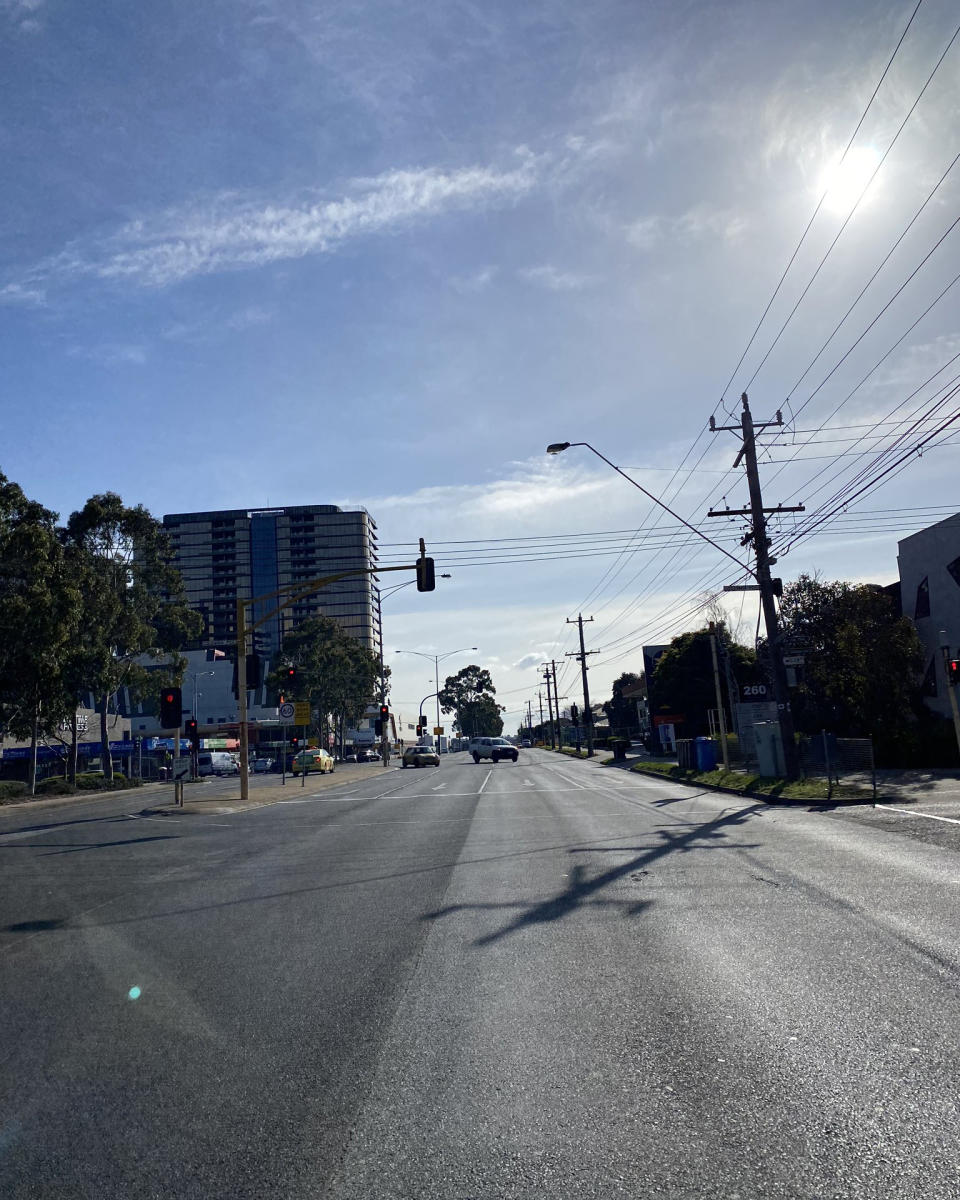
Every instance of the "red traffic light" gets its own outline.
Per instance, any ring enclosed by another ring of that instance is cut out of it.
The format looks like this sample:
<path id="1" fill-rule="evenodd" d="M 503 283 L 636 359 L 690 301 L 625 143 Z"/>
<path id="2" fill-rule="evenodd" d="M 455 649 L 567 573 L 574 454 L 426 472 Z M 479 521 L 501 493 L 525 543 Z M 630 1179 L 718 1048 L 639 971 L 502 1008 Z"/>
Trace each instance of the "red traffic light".
<path id="1" fill-rule="evenodd" d="M 381 718 L 387 719 L 389 715 L 389 709 L 387 705 L 380 705 L 380 712 Z"/>
<path id="2" fill-rule="evenodd" d="M 948 675 L 949 683 L 953 686 L 960 684 L 960 659 L 951 659 L 948 663 Z"/>

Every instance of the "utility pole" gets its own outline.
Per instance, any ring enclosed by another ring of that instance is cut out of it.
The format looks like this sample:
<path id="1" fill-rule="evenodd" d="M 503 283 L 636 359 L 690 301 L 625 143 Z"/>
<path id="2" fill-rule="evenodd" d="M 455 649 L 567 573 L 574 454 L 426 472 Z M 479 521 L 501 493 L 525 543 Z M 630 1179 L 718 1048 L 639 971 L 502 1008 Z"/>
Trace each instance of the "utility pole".
<path id="1" fill-rule="evenodd" d="M 541 691 L 538 688 L 538 698 L 540 717 L 540 727 L 539 725 L 541 740 L 543 740 L 544 727 L 543 703 Z"/>
<path id="2" fill-rule="evenodd" d="M 528 736 L 532 743 L 532 724 L 531 701 L 528 697 L 527 706 L 527 724 Z"/>
<path id="3" fill-rule="evenodd" d="M 722 759 L 724 770 L 729 772 L 729 754 L 725 714 L 720 679 L 717 650 L 717 638 L 714 625 L 711 621 L 710 630 L 710 638 L 716 698 L 721 738 Z"/>
<path id="4" fill-rule="evenodd" d="M 549 664 L 543 664 L 544 670 L 544 679 L 546 683 L 547 698 L 548 716 L 550 727 L 550 731 L 551 749 L 555 749 L 555 731 L 552 702 L 550 688 L 551 673 Z"/>
<path id="5" fill-rule="evenodd" d="M 756 449 L 756 431 L 770 426 L 783 424 L 782 413 L 778 410 L 774 421 L 754 423 L 747 394 L 743 393 L 740 426 L 717 426 L 714 417 L 710 418 L 710 431 L 728 430 L 740 433 L 743 442 L 733 467 L 744 461 L 748 482 L 750 505 L 749 509 L 708 511 L 710 517 L 742 515 L 751 517 L 751 532 L 745 541 L 752 541 L 756 562 L 755 585 L 730 585 L 723 590 L 740 591 L 759 591 L 765 623 L 769 653 L 771 681 L 778 714 L 786 778 L 795 779 L 800 775 L 785 666 L 783 660 L 783 644 L 775 598 L 782 595 L 782 580 L 771 578 L 770 569 L 778 560 L 769 556 L 770 539 L 766 536 L 766 513 L 805 511 L 803 506 L 764 508 L 760 483 Z"/>
<path id="6" fill-rule="evenodd" d="M 557 672 L 555 660 L 551 660 L 554 702 L 554 709 L 556 721 L 556 746 L 558 750 L 562 749 L 562 732 L 557 681 Z"/>
<path id="7" fill-rule="evenodd" d="M 583 628 L 584 619 L 579 613 L 576 622 L 568 618 L 566 623 L 578 624 L 580 648 L 579 655 L 575 652 L 568 652 L 567 656 L 575 657 L 580 662 L 581 668 L 583 696 L 583 718 L 586 725 L 587 745 L 587 757 L 594 757 L 592 713 L 590 703 L 587 674 L 588 669 L 586 661 L 588 653 L 593 654 L 597 651 L 586 652 L 585 648 Z M 594 621 L 592 616 L 586 619 L 588 623 Z"/>

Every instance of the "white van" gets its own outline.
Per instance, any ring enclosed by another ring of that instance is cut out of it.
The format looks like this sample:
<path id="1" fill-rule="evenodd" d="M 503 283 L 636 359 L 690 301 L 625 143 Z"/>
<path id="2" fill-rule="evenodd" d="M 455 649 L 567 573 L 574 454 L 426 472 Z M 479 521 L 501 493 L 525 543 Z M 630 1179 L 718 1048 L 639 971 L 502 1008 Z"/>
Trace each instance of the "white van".
<path id="1" fill-rule="evenodd" d="M 225 751 L 202 751 L 198 753 L 197 764 L 198 776 L 203 777 L 213 775 L 230 775 L 238 773 L 239 769 L 236 761 L 232 755 Z"/>

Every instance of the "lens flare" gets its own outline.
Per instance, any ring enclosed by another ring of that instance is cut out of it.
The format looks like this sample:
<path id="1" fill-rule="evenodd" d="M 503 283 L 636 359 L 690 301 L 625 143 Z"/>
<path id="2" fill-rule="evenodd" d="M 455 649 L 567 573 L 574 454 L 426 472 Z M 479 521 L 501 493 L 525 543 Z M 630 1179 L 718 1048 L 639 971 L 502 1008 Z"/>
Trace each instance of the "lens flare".
<path id="1" fill-rule="evenodd" d="M 137 1000 L 141 994 L 141 990 L 139 986 L 134 986 L 129 989 L 128 994 L 128 999 L 133 1000 Z"/>

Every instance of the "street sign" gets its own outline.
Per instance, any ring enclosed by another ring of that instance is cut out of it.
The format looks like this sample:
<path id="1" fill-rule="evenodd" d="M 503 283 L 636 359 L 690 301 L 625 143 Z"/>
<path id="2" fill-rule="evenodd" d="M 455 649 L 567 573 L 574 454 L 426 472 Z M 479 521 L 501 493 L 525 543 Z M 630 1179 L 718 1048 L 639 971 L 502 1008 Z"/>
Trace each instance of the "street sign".
<path id="1" fill-rule="evenodd" d="M 173 769 L 173 779 L 177 781 L 182 780 L 186 780 L 191 778 L 191 759 L 182 757 L 174 760 Z"/>
<path id="2" fill-rule="evenodd" d="M 296 702 L 294 706 L 294 723 L 298 725 L 309 725 L 311 717 L 310 706 L 310 702 Z"/>
<path id="3" fill-rule="evenodd" d="M 284 702 L 279 705 L 278 712 L 281 722 L 290 723 L 294 721 L 296 707 L 294 703 L 290 702 Z"/>
<path id="4" fill-rule="evenodd" d="M 785 666 L 790 667 L 802 666 L 805 662 L 805 657 L 802 655 L 791 655 L 789 656 L 784 656 L 783 661 Z"/>
<path id="5" fill-rule="evenodd" d="M 433 730 L 435 736 L 439 736 L 443 735 L 444 731 L 444 727 L 440 726 L 435 726 Z"/>

